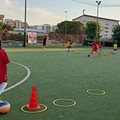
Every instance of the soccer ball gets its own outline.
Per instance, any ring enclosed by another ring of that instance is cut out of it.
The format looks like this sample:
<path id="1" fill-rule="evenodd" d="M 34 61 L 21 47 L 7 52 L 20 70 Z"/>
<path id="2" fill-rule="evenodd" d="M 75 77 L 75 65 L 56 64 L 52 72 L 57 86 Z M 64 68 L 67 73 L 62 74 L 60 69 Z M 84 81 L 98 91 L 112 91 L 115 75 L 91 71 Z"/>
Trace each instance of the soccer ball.
<path id="1" fill-rule="evenodd" d="M 89 57 L 90 57 L 89 53 L 88 56 Z"/>
<path id="2" fill-rule="evenodd" d="M 6 101 L 2 102 L 4 103 L 0 103 L 0 113 L 5 114 L 3 113 L 8 113 L 9 112 L 11 107 L 10 108 L 10 103 Z"/>

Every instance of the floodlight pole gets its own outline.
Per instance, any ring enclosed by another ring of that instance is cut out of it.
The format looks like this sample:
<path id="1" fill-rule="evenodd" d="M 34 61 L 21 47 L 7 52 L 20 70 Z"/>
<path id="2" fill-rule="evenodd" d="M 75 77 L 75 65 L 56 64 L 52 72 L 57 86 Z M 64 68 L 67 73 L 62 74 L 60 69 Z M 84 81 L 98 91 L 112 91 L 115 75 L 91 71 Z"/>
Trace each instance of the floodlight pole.
<path id="1" fill-rule="evenodd" d="M 65 11 L 66 15 L 66 22 L 65 33 L 65 39 L 66 41 L 67 29 L 67 11 Z"/>
<path id="2" fill-rule="evenodd" d="M 98 18 L 99 10 L 99 6 L 101 3 L 101 1 L 96 1 L 97 5 L 97 20 L 96 33 L 96 41 L 98 41 Z"/>
<path id="3" fill-rule="evenodd" d="M 25 11 L 24 24 L 24 36 L 23 47 L 26 47 L 26 10 L 27 6 L 26 8 L 27 4 L 27 0 L 25 0 Z"/>

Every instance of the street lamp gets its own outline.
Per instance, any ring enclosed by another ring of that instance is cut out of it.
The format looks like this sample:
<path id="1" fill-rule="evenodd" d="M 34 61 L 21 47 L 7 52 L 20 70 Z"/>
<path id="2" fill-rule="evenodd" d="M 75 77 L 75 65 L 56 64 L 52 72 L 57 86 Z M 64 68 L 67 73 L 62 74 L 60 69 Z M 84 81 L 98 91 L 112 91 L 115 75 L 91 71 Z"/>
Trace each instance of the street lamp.
<path id="1" fill-rule="evenodd" d="M 67 28 L 67 11 L 65 11 L 66 15 L 66 21 L 65 32 L 65 40 L 66 40 Z"/>
<path id="2" fill-rule="evenodd" d="M 27 4 L 27 0 L 25 0 L 25 11 L 24 24 L 24 36 L 23 47 L 26 47 L 26 10 L 27 6 L 26 8 Z"/>
<path id="3" fill-rule="evenodd" d="M 99 6 L 101 3 L 101 1 L 96 1 L 97 5 L 97 20 L 96 33 L 96 41 L 98 41 L 98 18 L 99 10 Z"/>
<path id="4" fill-rule="evenodd" d="M 83 9 L 83 14 L 84 16 L 85 9 Z"/>

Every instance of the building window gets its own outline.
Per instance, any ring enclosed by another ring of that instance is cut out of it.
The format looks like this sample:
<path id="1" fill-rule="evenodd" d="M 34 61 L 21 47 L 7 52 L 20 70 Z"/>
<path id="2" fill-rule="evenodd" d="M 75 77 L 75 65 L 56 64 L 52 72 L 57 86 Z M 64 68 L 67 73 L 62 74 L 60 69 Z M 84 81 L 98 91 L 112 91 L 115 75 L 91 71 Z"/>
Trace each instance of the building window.
<path id="1" fill-rule="evenodd" d="M 44 30 L 44 26 L 42 26 L 42 30 Z"/>
<path id="2" fill-rule="evenodd" d="M 117 26 L 115 25 L 112 26 L 113 28 Z"/>
<path id="3" fill-rule="evenodd" d="M 105 24 L 105 26 L 109 26 L 109 24 Z"/>

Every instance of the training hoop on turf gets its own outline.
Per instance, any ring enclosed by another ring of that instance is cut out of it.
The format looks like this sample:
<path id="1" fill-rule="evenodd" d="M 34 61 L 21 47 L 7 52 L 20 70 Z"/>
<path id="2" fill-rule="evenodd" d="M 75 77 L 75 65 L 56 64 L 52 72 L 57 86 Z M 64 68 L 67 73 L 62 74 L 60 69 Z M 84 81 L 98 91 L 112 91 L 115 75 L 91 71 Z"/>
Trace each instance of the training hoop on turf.
<path id="1" fill-rule="evenodd" d="M 53 103 L 55 106 L 62 107 L 71 107 L 76 105 L 76 102 L 73 100 L 71 99 L 67 99 L 63 98 L 61 99 L 57 99 L 53 101 Z M 64 105 L 56 103 L 59 101 L 65 101 L 72 102 L 72 104 Z"/>
<path id="2" fill-rule="evenodd" d="M 74 51 L 75 54 L 80 54 L 80 51 Z"/>
<path id="3" fill-rule="evenodd" d="M 94 95 L 104 95 L 105 93 L 105 91 L 98 89 L 89 89 L 88 88 L 87 93 Z"/>
<path id="4" fill-rule="evenodd" d="M 44 109 L 41 109 L 41 108 L 37 110 L 30 110 L 26 109 L 28 110 L 23 109 L 28 107 L 26 106 L 29 104 L 22 106 L 21 109 L 23 112 L 32 114 L 33 113 L 38 113 L 43 112 L 47 110 L 47 106 L 46 106 L 43 104 L 38 104 L 42 107 L 44 107 Z"/>

